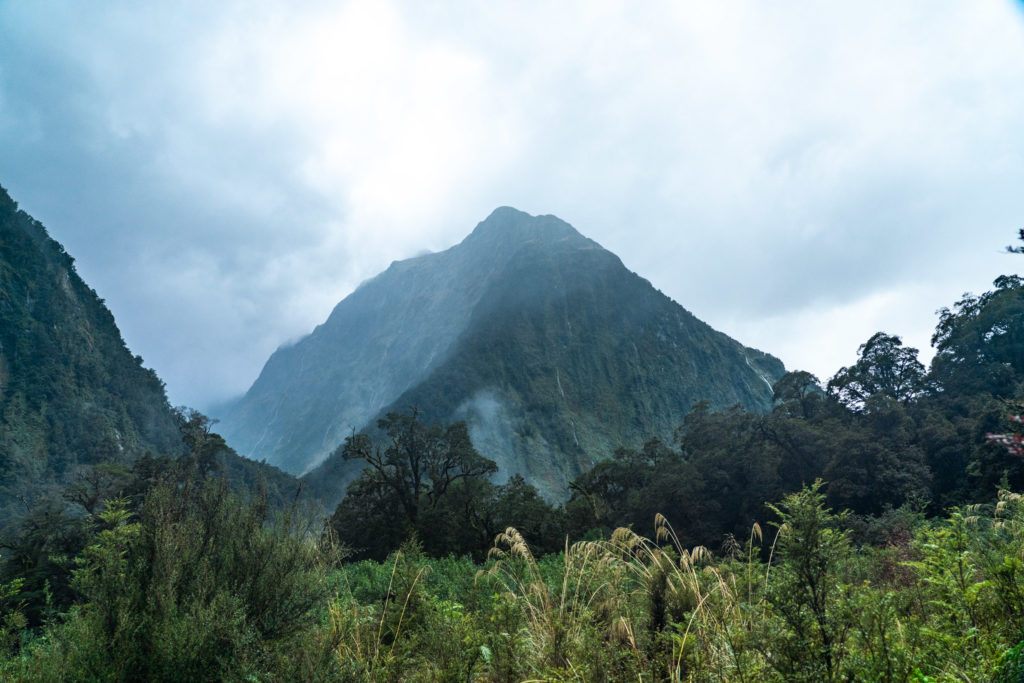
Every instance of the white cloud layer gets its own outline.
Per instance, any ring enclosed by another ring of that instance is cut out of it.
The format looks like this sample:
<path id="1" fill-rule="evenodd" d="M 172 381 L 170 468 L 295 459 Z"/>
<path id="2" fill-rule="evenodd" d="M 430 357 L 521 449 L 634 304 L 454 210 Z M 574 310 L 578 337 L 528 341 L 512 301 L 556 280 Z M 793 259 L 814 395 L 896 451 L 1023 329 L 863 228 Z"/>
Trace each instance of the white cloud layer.
<path id="1" fill-rule="evenodd" d="M 1009 0 L 812 3 L 791 1 L 498 3 L 372 2 L 76 3 L 44 0 L 0 5 L 0 182 L 76 256 L 82 275 L 107 299 L 132 349 L 146 358 L 167 382 L 172 401 L 203 405 L 245 391 L 274 347 L 311 330 L 354 285 L 396 259 L 453 245 L 498 204 L 560 216 L 622 257 L 628 266 L 714 326 L 824 378 L 855 359 L 856 347 L 881 328 L 925 350 L 938 307 L 951 304 L 963 290 L 983 291 L 997 274 L 1021 269 L 1016 258 L 1000 253 L 1024 220 L 1024 10 Z"/>

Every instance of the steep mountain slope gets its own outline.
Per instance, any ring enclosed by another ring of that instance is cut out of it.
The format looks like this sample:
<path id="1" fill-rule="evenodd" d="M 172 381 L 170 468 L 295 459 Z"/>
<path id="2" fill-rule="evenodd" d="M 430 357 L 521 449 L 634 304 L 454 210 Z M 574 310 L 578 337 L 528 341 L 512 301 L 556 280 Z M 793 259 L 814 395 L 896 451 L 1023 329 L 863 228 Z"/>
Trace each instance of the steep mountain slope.
<path id="1" fill-rule="evenodd" d="M 618 258 L 552 215 L 535 217 L 503 207 L 480 224 L 462 243 L 446 251 L 396 263 L 339 303 L 326 323 L 300 342 L 274 353 L 251 390 L 222 416 L 222 433 L 240 452 L 297 471 L 308 470 L 332 452 L 352 430 L 364 429 L 385 412 L 417 406 L 428 420 L 467 419 L 475 445 L 507 474 L 521 472 L 551 497 L 562 497 L 567 481 L 620 445 L 658 434 L 668 439 L 692 404 L 705 399 L 717 408 L 739 403 L 754 411 L 770 408 L 772 383 L 785 371 L 777 359 L 746 347 L 705 325 L 622 265 Z M 309 484 L 332 500 L 353 474 L 352 465 L 335 457 L 308 475 Z"/>
<path id="2" fill-rule="evenodd" d="M 50 237 L 43 226 L 18 208 L 7 192 L 0 188 L 0 495 L 5 503 L 23 494 L 25 485 L 56 480 L 79 464 L 124 460 L 145 451 L 164 452 L 180 448 L 180 438 L 160 380 L 126 349 L 109 310 L 75 272 L 72 258 Z"/>
<path id="3" fill-rule="evenodd" d="M 243 455 L 267 461 L 294 472 L 306 471 L 332 452 L 353 429 L 361 429 L 384 408 L 426 376 L 428 372 L 445 360 L 459 336 L 465 331 L 477 303 L 496 272 L 500 272 L 515 250 L 508 248 L 517 240 L 548 238 L 549 228 L 574 230 L 556 219 L 536 221 L 507 232 L 505 249 L 483 244 L 473 235 L 451 250 L 393 263 L 385 272 L 366 282 L 336 306 L 326 322 L 297 344 L 276 350 L 245 397 L 219 414 L 221 434 Z M 491 225 L 515 224 L 518 212 L 498 209 L 487 222 Z"/>
<path id="4" fill-rule="evenodd" d="M 6 191 L 0 186 L 0 524 L 22 514 L 33 499 L 72 480 L 84 466 L 106 463 L 129 464 L 143 454 L 179 456 L 184 448 L 178 420 L 168 404 L 162 381 L 127 349 L 109 309 L 76 273 L 73 260 L 59 243 L 50 238 L 44 226 L 19 209 Z M 286 476 L 226 452 L 219 457 L 222 466 L 236 481 L 254 481 L 258 469 L 274 480 Z"/>

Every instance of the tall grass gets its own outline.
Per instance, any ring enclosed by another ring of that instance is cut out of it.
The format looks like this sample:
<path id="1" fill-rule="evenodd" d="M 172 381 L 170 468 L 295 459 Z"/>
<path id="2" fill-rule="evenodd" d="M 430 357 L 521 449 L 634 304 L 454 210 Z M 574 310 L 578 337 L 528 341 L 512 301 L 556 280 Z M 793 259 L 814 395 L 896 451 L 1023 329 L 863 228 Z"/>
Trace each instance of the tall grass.
<path id="1" fill-rule="evenodd" d="M 1024 677 L 1024 497 L 1003 491 L 996 506 L 951 511 L 946 519 L 920 523 L 893 548 L 854 547 L 842 525 L 846 518 L 828 511 L 816 486 L 781 501 L 770 547 L 760 525 L 753 525 L 744 544 L 730 540 L 719 558 L 702 546 L 687 548 L 664 516 L 656 516 L 651 538 L 621 527 L 605 539 L 565 543 L 562 552 L 538 557 L 525 537 L 512 526 L 497 536 L 487 564 L 476 566 L 467 558 L 427 558 L 413 541 L 381 564 L 367 561 L 329 569 L 329 552 L 263 518 L 259 503 L 240 508 L 213 489 L 198 497 L 199 506 L 182 506 L 170 490 L 152 498 L 139 517 L 113 503 L 103 516 L 106 526 L 82 558 L 76 584 L 91 598 L 23 648 L 9 643 L 0 678 L 39 680 L 174 678 L 250 680 L 441 681 L 639 681 L 1012 681 Z M 11 586 L 0 589 L 0 605 L 15 614 L 18 602 Z"/>

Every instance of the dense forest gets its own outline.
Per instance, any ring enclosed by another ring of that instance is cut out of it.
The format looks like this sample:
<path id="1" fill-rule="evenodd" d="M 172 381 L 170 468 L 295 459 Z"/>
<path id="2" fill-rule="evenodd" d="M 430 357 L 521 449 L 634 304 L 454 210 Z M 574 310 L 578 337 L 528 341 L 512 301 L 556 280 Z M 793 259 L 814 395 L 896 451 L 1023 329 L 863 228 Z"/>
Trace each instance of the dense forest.
<path id="1" fill-rule="evenodd" d="M 176 425 L 181 452 L 138 457 L 129 462 L 82 461 L 61 485 L 60 504 L 40 507 L 4 538 L 0 594 L 0 676 L 28 680 L 578 680 L 1017 681 L 1024 676 L 1024 477 L 1020 402 L 1024 396 L 1024 279 L 1002 275 L 989 293 L 965 296 L 939 313 L 930 368 L 894 334 L 876 333 L 860 347 L 857 361 L 823 381 L 805 372 L 789 372 L 774 385 L 774 409 L 768 414 L 694 406 L 670 444 L 657 439 L 625 446 L 571 483 L 563 504 L 553 505 L 520 477 L 494 483 L 495 464 L 472 445 L 465 423 L 431 424 L 416 411 L 387 414 L 374 435 L 352 434 L 338 456 L 366 467 L 326 522 L 296 489 L 293 496 L 259 476 L 228 476 L 223 443 L 202 414 L 179 410 Z"/>

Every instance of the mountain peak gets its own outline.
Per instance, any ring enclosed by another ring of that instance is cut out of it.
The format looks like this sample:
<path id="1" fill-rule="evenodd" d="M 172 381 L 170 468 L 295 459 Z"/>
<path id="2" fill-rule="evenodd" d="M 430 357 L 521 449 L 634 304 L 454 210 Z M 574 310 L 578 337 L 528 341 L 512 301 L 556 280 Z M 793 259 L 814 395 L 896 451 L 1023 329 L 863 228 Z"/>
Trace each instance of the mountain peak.
<path id="1" fill-rule="evenodd" d="M 468 237 L 464 240 L 464 244 L 485 243 L 501 246 L 510 246 L 535 241 L 546 243 L 553 243 L 565 240 L 570 240 L 593 246 L 597 244 L 582 235 L 568 223 L 552 215 L 544 215 L 534 216 L 509 206 L 503 206 L 495 209 L 484 221 L 480 222 Z"/>
<path id="2" fill-rule="evenodd" d="M 340 496 L 356 471 L 335 452 L 353 431 L 371 427 L 380 416 L 419 405 L 426 420 L 466 420 L 476 448 L 499 464 L 504 477 L 518 472 L 552 499 L 564 497 L 566 484 L 597 459 L 611 456 L 617 447 L 657 436 L 668 441 L 694 402 L 707 399 L 715 408 L 741 404 L 752 410 L 771 410 L 771 384 L 785 371 L 780 361 L 752 355 L 752 351 L 703 323 L 626 268 L 616 256 L 553 215 L 534 216 L 507 206 L 496 209 L 459 244 L 444 251 L 396 263 L 338 304 L 327 322 L 297 344 L 274 353 L 247 395 L 221 413 L 221 434 L 242 453 L 308 475 L 311 486 L 327 498 Z"/>
<path id="3" fill-rule="evenodd" d="M 479 225 L 486 223 L 497 221 L 518 220 L 528 220 L 535 217 L 527 213 L 510 206 L 500 206 L 493 210 L 489 216 L 485 219 Z"/>

